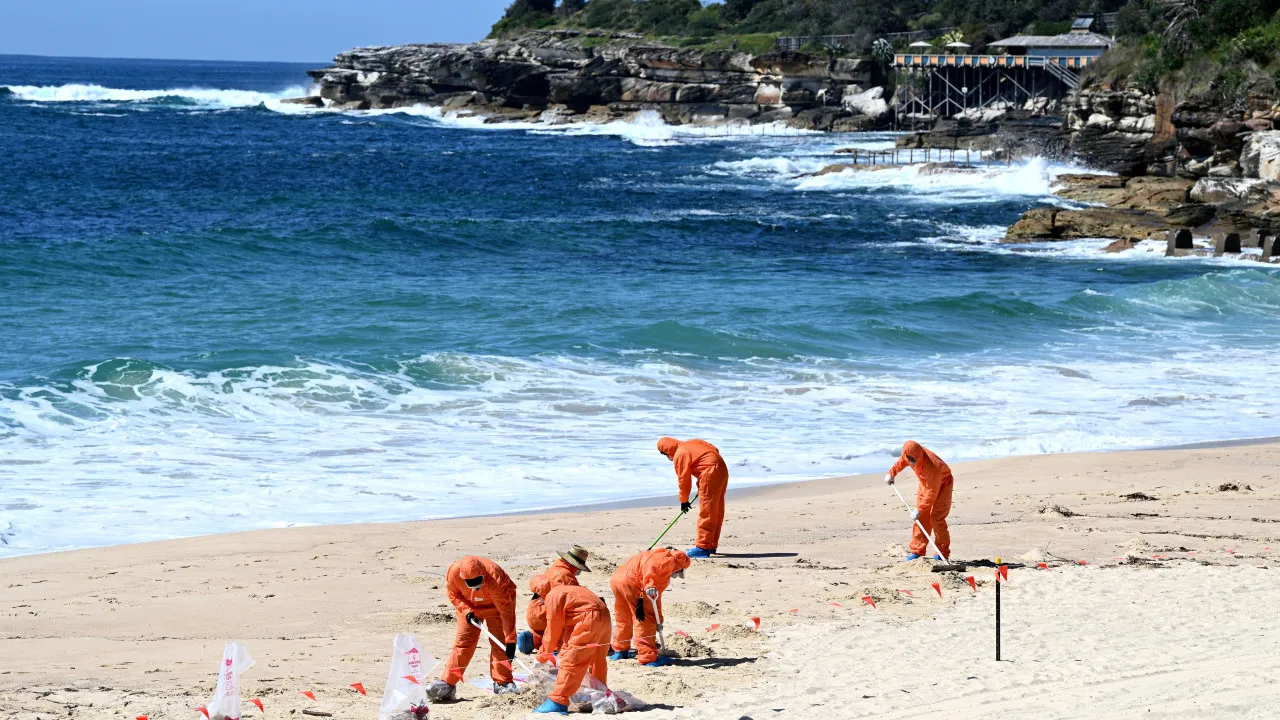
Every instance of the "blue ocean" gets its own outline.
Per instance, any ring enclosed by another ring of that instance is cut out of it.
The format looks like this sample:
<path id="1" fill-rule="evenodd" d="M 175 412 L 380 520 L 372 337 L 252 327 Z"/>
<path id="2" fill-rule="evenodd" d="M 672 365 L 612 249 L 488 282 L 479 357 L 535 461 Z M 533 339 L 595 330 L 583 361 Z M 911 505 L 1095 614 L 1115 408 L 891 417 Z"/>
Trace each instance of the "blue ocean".
<path id="1" fill-rule="evenodd" d="M 1050 201 L 1055 175 L 1080 169 L 1040 160 L 955 173 L 906 168 L 805 176 L 842 158 L 837 148 L 891 148 L 892 134 L 822 135 L 777 127 L 688 129 L 666 126 L 654 115 L 598 126 L 500 125 L 430 109 L 341 113 L 281 103 L 306 90 L 305 65 L 0 57 L 0 556 L 258 528 L 485 514 L 675 494 L 671 466 L 653 447 L 659 435 L 705 438 L 721 447 L 736 486 L 885 470 L 903 439 L 916 438 L 950 460 L 1132 448 L 1279 434 L 1280 269 L 1241 261 L 1162 257 L 1160 252 L 1101 253 L 1102 241 L 1002 246 L 1003 229 L 1029 208 Z"/>

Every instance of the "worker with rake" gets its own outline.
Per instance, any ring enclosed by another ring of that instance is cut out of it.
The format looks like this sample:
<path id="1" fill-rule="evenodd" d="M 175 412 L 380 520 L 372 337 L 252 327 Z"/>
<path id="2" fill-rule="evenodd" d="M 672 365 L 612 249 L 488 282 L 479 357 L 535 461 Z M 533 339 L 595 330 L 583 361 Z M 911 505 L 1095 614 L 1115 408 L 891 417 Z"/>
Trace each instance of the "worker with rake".
<path id="1" fill-rule="evenodd" d="M 690 494 L 693 477 L 698 479 L 698 499 L 700 504 L 697 531 L 696 546 L 686 551 L 689 558 L 708 558 L 717 551 L 724 519 L 726 495 L 729 477 L 726 463 L 715 446 L 703 440 L 695 439 L 682 442 L 672 437 L 662 437 L 657 444 L 659 452 L 673 462 L 678 484 L 678 489 L 681 512 L 686 514 L 691 508 Z"/>
<path id="2" fill-rule="evenodd" d="M 891 468 L 885 478 L 886 484 L 893 485 L 897 475 L 910 465 L 919 481 L 916 497 L 916 508 L 911 512 L 914 528 L 907 561 L 912 561 L 926 555 L 931 539 L 939 555 L 933 556 L 937 561 L 950 557 L 950 537 L 946 520 L 952 505 L 953 476 L 949 466 L 935 454 L 915 441 L 909 440 L 902 447 L 901 457 Z"/>

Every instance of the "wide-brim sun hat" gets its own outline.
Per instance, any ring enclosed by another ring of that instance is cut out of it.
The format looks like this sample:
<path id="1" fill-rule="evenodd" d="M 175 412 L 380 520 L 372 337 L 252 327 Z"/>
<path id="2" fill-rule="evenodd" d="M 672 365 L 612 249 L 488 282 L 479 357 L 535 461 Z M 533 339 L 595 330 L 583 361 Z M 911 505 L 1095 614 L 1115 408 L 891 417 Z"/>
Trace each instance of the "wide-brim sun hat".
<path id="1" fill-rule="evenodd" d="M 574 545 L 568 552 L 562 551 L 556 551 L 560 557 L 571 565 L 584 572 L 592 572 L 587 565 L 587 560 L 589 556 L 589 552 L 580 546 Z"/>

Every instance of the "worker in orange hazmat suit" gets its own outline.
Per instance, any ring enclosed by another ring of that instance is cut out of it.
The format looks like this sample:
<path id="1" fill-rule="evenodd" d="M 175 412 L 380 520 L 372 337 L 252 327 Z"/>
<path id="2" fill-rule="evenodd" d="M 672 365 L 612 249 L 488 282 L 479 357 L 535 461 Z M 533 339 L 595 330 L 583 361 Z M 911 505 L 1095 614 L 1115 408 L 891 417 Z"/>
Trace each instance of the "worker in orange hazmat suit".
<path id="1" fill-rule="evenodd" d="M 610 614 L 603 600 L 588 589 L 577 585 L 562 585 L 551 589 L 545 598 L 547 625 L 538 656 L 539 662 L 555 662 L 558 669 L 555 686 L 544 703 L 536 709 L 537 713 L 567 713 L 571 696 L 578 690 L 588 672 L 602 683 L 607 683 L 607 657 L 610 640 Z M 553 655 L 558 649 L 558 657 Z"/>
<path id="2" fill-rule="evenodd" d="M 492 560 L 467 555 L 450 565 L 446 574 L 447 596 L 455 608 L 457 621 L 456 639 L 442 678 L 432 683 L 426 691 L 432 701 L 456 700 L 456 686 L 473 656 L 483 632 L 473 622 L 481 622 L 497 637 L 505 643 L 505 647 L 498 647 L 486 638 L 484 642 L 490 646 L 490 674 L 494 681 L 494 693 L 499 694 L 519 692 L 514 682 L 510 661 L 515 657 L 516 647 L 515 613 L 516 603 L 516 587 L 505 571 Z"/>
<path id="3" fill-rule="evenodd" d="M 544 600 L 552 588 L 563 585 L 579 585 L 577 575 L 581 572 L 590 572 L 587 562 L 589 551 L 575 544 L 568 552 L 556 551 L 561 558 L 554 561 L 547 571 L 532 578 L 528 584 L 533 595 L 526 609 L 526 620 L 530 629 L 519 633 L 517 637 L 518 650 L 526 654 L 531 654 L 541 645 L 543 632 L 547 624 Z"/>
<path id="4" fill-rule="evenodd" d="M 672 577 L 682 577 L 691 562 L 686 553 L 668 548 L 643 551 L 624 563 L 612 574 L 610 583 L 614 598 L 614 614 L 615 626 L 609 660 L 617 660 L 635 657 L 641 664 L 652 667 L 660 667 L 671 663 L 668 658 L 659 656 L 655 640 L 658 628 L 662 621 L 662 595 L 669 585 Z"/>
<path id="5" fill-rule="evenodd" d="M 913 524 L 913 533 L 907 561 L 914 560 L 925 555 L 928 551 L 929 538 L 925 533 L 931 533 L 937 550 L 942 555 L 935 555 L 935 559 L 950 558 L 950 537 L 946 520 L 952 505 L 953 476 L 949 466 L 935 454 L 915 441 L 910 440 L 903 444 L 901 457 L 891 468 L 885 478 L 886 484 L 893 484 L 897 475 L 910 465 L 919 481 L 916 497 L 916 508 L 912 513 L 913 522 L 918 520 L 919 525 Z"/>
<path id="6" fill-rule="evenodd" d="M 679 500 L 682 513 L 691 510 L 690 495 L 692 478 L 696 477 L 698 481 L 698 497 L 700 505 L 697 532 L 696 547 L 688 549 L 687 554 L 690 558 L 708 558 L 717 551 L 724 519 L 725 499 L 729 478 L 727 467 L 717 448 L 708 442 L 697 439 L 682 442 L 670 437 L 663 437 L 657 442 L 658 451 L 672 461 L 678 481 Z"/>

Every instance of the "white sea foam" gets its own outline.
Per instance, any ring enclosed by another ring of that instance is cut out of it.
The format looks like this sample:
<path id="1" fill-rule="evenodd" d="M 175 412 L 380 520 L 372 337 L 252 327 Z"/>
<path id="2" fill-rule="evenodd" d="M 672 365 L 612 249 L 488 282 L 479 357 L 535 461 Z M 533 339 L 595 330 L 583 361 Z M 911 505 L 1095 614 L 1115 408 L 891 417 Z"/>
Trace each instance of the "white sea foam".
<path id="1" fill-rule="evenodd" d="M 144 103 L 167 99 L 174 99 L 209 108 L 232 108 L 265 106 L 288 113 L 299 106 L 279 103 L 282 99 L 306 95 L 305 87 L 297 86 L 275 93 L 268 93 L 236 89 L 182 88 L 147 90 L 112 88 L 94 84 L 66 84 L 54 86 L 7 85 L 8 89 L 17 97 L 23 100 L 39 103 Z"/>
<path id="2" fill-rule="evenodd" d="M 601 123 L 591 122 L 558 123 L 538 121 L 501 121 L 492 117 L 467 111 L 446 111 L 438 107 L 420 105 L 399 108 L 359 111 L 350 111 L 362 115 L 401 115 L 423 118 L 437 125 L 477 130 L 510 131 L 521 131 L 539 134 L 574 136 L 603 136 L 618 137 L 642 147 L 658 147 L 693 142 L 706 142 L 722 140 L 738 140 L 756 137 L 776 137 L 810 135 L 814 133 L 789 127 L 783 123 L 753 125 L 741 123 L 708 126 L 700 125 L 673 125 L 666 123 L 656 111 L 646 110 L 637 113 L 632 118 Z"/>
<path id="3" fill-rule="evenodd" d="M 708 369 L 671 354 L 634 353 L 625 362 L 566 357 L 515 358 L 442 354 L 419 357 L 387 372 L 314 361 L 203 373 L 124 363 L 88 367 L 71 383 L 0 387 L 0 472 L 8 534 L 0 554 L 285 525 L 443 517 L 666 494 L 673 490 L 670 466 L 656 460 L 651 443 L 662 434 L 711 437 L 726 453 L 736 485 L 883 470 L 901 439 L 918 436 L 954 460 L 1028 453 L 1096 450 L 1280 433 L 1280 387 L 1252 382 L 1274 365 L 1270 352 L 1226 348 L 1148 357 L 1096 358 L 1065 344 L 1052 363 L 1016 358 L 922 359 L 905 366 L 897 360 L 749 360 Z M 414 379 L 425 374 L 444 380 L 425 384 Z"/>

